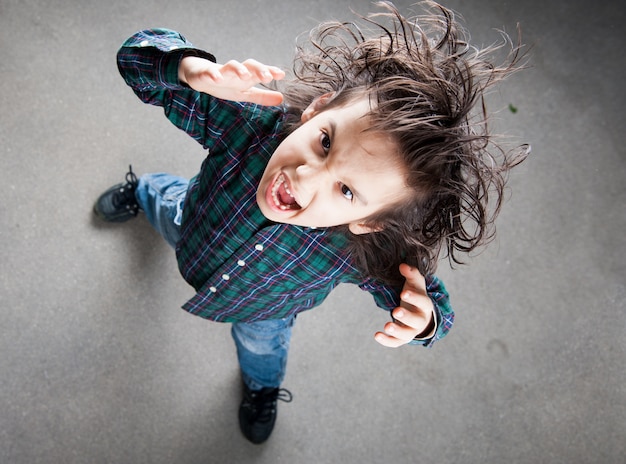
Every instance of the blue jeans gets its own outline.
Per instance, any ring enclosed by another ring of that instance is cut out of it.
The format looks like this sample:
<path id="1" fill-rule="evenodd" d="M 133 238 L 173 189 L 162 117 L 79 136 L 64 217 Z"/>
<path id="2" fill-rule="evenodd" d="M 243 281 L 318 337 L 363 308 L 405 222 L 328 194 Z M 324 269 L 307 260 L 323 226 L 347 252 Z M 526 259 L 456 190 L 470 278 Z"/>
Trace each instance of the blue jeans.
<path id="1" fill-rule="evenodd" d="M 255 390 L 265 387 L 278 387 L 284 379 L 294 317 L 283 319 L 272 319 L 249 323 L 232 323 L 231 333 L 235 343 L 243 381 L 250 389 Z M 180 238 L 180 227 L 185 198 L 189 182 L 187 179 L 162 173 L 157 174 L 147 174 L 140 177 L 135 195 L 148 220 L 173 248 Z"/>

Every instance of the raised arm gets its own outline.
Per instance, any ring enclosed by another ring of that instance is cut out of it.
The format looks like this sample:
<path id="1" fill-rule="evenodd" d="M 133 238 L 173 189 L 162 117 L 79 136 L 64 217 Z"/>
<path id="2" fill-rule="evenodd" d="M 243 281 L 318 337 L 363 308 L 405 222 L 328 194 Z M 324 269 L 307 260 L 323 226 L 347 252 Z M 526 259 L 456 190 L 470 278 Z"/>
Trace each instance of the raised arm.
<path id="1" fill-rule="evenodd" d="M 213 121 L 231 121 L 237 118 L 242 106 L 236 103 L 227 104 L 223 99 L 271 105 L 279 104 L 283 99 L 280 93 L 254 87 L 255 85 L 284 77 L 284 73 L 276 67 L 266 66 L 253 60 L 242 63 L 232 61 L 220 66 L 212 54 L 196 48 L 179 33 L 166 29 L 148 29 L 137 33 L 124 42 L 117 55 L 118 68 L 125 81 L 144 103 L 163 107 L 165 114 L 171 122 L 207 148 L 218 140 L 223 128 L 214 126 Z"/>

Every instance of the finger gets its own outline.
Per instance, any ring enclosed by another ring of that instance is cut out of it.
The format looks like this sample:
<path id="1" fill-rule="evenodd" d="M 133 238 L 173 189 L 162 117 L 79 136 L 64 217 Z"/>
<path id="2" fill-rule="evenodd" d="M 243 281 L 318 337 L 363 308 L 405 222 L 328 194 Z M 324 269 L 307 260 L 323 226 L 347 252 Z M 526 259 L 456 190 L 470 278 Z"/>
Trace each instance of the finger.
<path id="1" fill-rule="evenodd" d="M 434 308 L 427 291 L 425 277 L 420 273 L 418 269 L 401 263 L 399 270 L 406 280 L 405 284 L 400 295 L 402 307 L 410 311 L 419 315 L 430 314 Z"/>
<path id="2" fill-rule="evenodd" d="M 404 263 L 402 263 L 399 268 L 400 273 L 404 276 L 407 282 L 416 290 L 426 293 L 426 284 L 424 276 L 421 274 L 417 268 L 410 266 Z"/>
<path id="3" fill-rule="evenodd" d="M 255 76 L 260 82 L 267 83 L 274 79 L 282 79 L 284 76 L 284 72 L 278 68 L 273 66 L 268 66 L 261 63 L 253 59 L 249 59 L 243 62 L 243 64 L 248 70 L 251 74 Z"/>
<path id="4" fill-rule="evenodd" d="M 235 60 L 230 60 L 222 66 L 222 73 L 230 72 L 233 73 L 243 80 L 247 80 L 252 78 L 252 74 L 244 64 L 239 62 Z"/>
<path id="5" fill-rule="evenodd" d="M 401 300 L 399 308 L 394 311 L 393 315 L 396 319 L 401 320 L 406 323 L 403 317 L 411 317 L 412 313 L 418 316 L 422 316 L 425 314 L 429 314 L 433 309 L 433 304 L 428 294 L 418 293 L 412 290 L 403 290 L 400 296 Z"/>
<path id="6" fill-rule="evenodd" d="M 377 332 L 375 335 L 375 340 L 380 344 L 384 346 L 392 348 L 396 348 L 405 345 L 407 342 L 388 335 L 382 332 Z"/>
<path id="7" fill-rule="evenodd" d="M 408 342 L 414 339 L 417 334 L 419 333 L 419 329 L 396 322 L 390 322 L 386 323 L 384 327 L 384 333 L 389 336 Z"/>
<path id="8" fill-rule="evenodd" d="M 222 74 L 219 70 L 215 68 L 211 68 L 204 71 L 201 77 L 203 79 L 207 79 L 212 82 L 215 83 L 220 83 L 224 78 Z"/>
<path id="9" fill-rule="evenodd" d="M 266 106 L 274 106 L 279 105 L 283 102 L 283 97 L 282 93 L 265 89 L 261 89 L 255 87 L 243 92 L 244 97 L 244 101 L 258 104 Z"/>
<path id="10" fill-rule="evenodd" d="M 274 80 L 280 80 L 284 78 L 285 76 L 285 72 L 281 69 L 277 67 L 273 66 L 269 66 L 269 70 L 272 75 Z"/>
<path id="11" fill-rule="evenodd" d="M 398 308 L 393 311 L 392 315 L 395 320 L 394 322 L 399 325 L 399 328 L 407 328 L 401 331 L 403 338 L 408 337 L 414 338 L 425 331 L 434 316 L 432 302 L 429 310 L 424 311 L 417 307 L 415 311 L 408 310 L 405 308 Z M 396 330 L 400 330 L 397 327 Z"/>
<path id="12" fill-rule="evenodd" d="M 273 76 L 267 66 L 253 59 L 249 59 L 243 62 L 243 64 L 252 75 L 261 82 L 266 83 L 272 80 Z"/>

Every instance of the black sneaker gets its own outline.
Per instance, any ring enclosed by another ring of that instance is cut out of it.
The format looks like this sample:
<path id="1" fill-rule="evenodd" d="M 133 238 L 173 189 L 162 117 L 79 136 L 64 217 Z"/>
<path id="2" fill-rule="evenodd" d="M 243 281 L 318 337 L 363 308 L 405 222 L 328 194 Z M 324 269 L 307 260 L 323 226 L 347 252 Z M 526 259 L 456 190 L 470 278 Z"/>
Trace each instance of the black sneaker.
<path id="1" fill-rule="evenodd" d="M 107 222 L 124 222 L 137 216 L 140 209 L 135 197 L 135 191 L 138 184 L 137 178 L 132 171 L 132 166 L 129 166 L 129 171 L 126 175 L 126 183 L 120 183 L 110 188 L 101 195 L 94 205 L 93 210 L 96 216 Z"/>
<path id="2" fill-rule="evenodd" d="M 244 384 L 244 397 L 239 409 L 239 420 L 240 428 L 245 437 L 253 443 L 258 444 L 265 442 L 272 433 L 276 419 L 277 399 L 288 403 L 292 401 L 292 395 L 287 389 L 271 388 L 265 388 L 255 391 L 251 390 Z"/>

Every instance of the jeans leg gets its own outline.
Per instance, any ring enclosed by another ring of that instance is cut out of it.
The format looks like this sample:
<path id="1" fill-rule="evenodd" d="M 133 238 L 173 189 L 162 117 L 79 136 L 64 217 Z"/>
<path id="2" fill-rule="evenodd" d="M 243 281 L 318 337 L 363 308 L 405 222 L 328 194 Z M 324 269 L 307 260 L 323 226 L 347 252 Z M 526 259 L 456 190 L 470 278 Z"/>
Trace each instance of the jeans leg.
<path id="1" fill-rule="evenodd" d="M 285 377 L 288 352 L 295 316 L 284 319 L 275 319 L 265 320 L 249 323 L 233 323 L 231 333 L 236 345 L 241 372 L 244 383 L 252 390 L 258 390 L 265 387 L 279 387 Z"/>
<path id="2" fill-rule="evenodd" d="M 182 212 L 189 181 L 184 178 L 163 173 L 157 174 L 145 174 L 139 178 L 135 196 L 140 206 L 145 213 L 148 220 L 170 245 L 174 248 L 180 237 L 180 226 L 182 218 Z"/>

